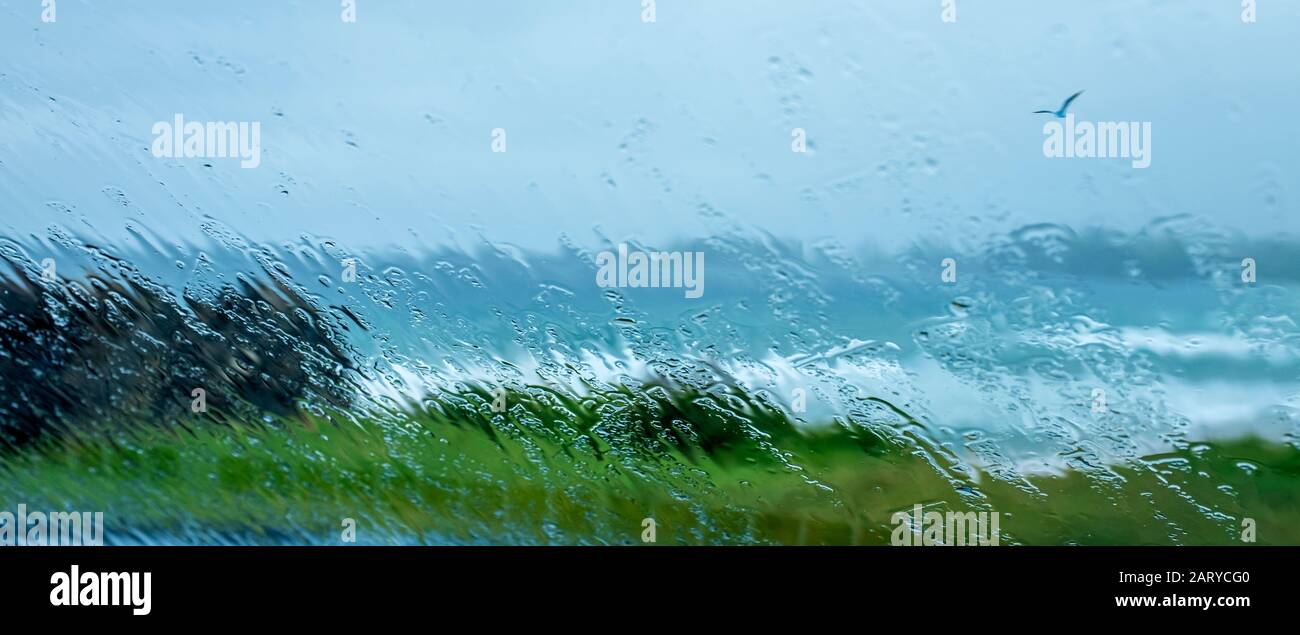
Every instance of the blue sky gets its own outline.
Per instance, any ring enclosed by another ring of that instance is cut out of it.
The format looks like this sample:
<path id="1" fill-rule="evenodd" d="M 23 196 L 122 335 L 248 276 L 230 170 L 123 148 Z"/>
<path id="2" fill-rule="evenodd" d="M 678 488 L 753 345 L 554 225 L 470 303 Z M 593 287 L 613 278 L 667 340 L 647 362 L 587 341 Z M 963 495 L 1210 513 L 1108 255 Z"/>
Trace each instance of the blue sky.
<path id="1" fill-rule="evenodd" d="M 1243 24 L 1237 0 L 1187 2 L 1107 0 L 1071 3 L 957 0 L 958 20 L 944 24 L 939 0 L 772 2 L 659 0 L 656 23 L 642 23 L 640 0 L 578 0 L 446 2 L 359 0 L 357 23 L 343 23 L 338 2 L 59 2 L 57 23 L 41 23 L 39 0 L 0 0 L 0 231 L 9 236 L 43 235 L 52 224 L 116 242 L 134 225 L 175 240 L 198 240 L 208 220 L 256 240 L 290 240 L 305 233 L 342 240 L 358 248 L 399 245 L 414 249 L 476 240 L 479 235 L 533 249 L 554 249 L 562 236 L 579 244 L 633 238 L 653 243 L 692 239 L 714 231 L 701 212 L 802 241 L 834 240 L 898 249 L 920 240 L 1004 231 L 1040 221 L 1134 232 L 1157 218 L 1188 213 L 1252 236 L 1295 233 L 1299 73 L 1294 62 L 1300 10 L 1296 2 L 1263 2 L 1256 24 Z M 1153 122 L 1152 168 L 1135 172 L 1126 161 L 1047 160 L 1041 153 L 1043 119 L 1029 111 L 1054 106 L 1077 89 L 1088 89 L 1074 107 L 1081 119 Z M 264 159 L 258 170 L 240 170 L 234 162 L 157 159 L 148 154 L 151 125 L 180 112 L 192 120 L 261 121 Z M 813 152 L 791 153 L 790 130 L 806 129 Z M 508 131 L 507 153 L 489 150 L 492 129 Z"/>

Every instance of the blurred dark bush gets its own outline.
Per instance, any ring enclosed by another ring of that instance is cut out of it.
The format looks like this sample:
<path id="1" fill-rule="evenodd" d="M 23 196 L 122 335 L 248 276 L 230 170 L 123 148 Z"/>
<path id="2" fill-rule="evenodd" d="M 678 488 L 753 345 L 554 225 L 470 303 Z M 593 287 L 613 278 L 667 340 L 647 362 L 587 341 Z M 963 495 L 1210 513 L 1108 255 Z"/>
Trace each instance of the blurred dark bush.
<path id="1" fill-rule="evenodd" d="M 189 425 L 215 422 L 256 424 L 269 414 L 274 420 L 292 416 L 304 402 L 319 407 L 347 408 L 349 399 L 342 372 L 353 367 L 339 329 L 302 295 L 285 282 L 240 279 L 239 284 L 210 289 L 203 299 L 186 293 L 179 299 L 164 287 L 141 277 L 119 279 L 95 274 L 80 280 L 34 279 L 25 268 L 5 258 L 12 276 L 0 270 L 0 445 L 15 448 L 74 429 L 91 430 L 138 425 Z M 206 413 L 193 413 L 191 405 L 195 388 L 205 391 Z"/>

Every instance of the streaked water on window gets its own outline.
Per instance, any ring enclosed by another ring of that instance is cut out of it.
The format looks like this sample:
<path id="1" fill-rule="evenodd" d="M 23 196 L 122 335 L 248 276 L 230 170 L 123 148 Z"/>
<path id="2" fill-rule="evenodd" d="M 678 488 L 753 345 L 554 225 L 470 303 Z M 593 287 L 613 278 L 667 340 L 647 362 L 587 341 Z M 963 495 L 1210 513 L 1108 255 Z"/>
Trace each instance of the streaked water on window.
<path id="1" fill-rule="evenodd" d="M 1300 252 L 1293 107 L 1300 94 L 1293 58 L 1300 6 L 1277 4 L 1248 24 L 1236 2 L 957 3 L 957 20 L 943 21 L 939 2 L 658 2 L 652 22 L 638 0 L 444 3 L 358 0 L 355 23 L 340 18 L 339 2 L 59 2 L 57 21 L 42 23 L 39 3 L 0 0 L 0 488 L 0 508 L 104 510 L 108 543 L 337 543 L 349 519 L 363 543 L 642 544 L 651 525 L 657 544 L 889 544 L 898 511 L 997 512 L 1002 544 L 1241 544 L 1246 524 L 1260 544 L 1300 543 Z M 1151 123 L 1150 161 L 1045 157 L 1043 114 L 1082 89 L 1070 111 L 1081 120 Z M 258 165 L 230 156 L 158 156 L 156 124 L 184 121 L 258 123 Z M 601 286 L 601 264 L 624 253 L 700 255 L 697 285 Z"/>

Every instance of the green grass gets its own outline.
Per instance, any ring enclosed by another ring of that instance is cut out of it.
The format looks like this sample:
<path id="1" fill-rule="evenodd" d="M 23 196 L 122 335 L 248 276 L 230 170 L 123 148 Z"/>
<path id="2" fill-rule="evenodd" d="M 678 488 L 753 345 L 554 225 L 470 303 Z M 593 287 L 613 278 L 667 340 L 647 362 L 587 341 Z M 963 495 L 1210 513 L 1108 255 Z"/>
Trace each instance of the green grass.
<path id="1" fill-rule="evenodd" d="M 820 426 L 798 426 L 761 398 L 729 390 L 706 393 L 660 385 L 593 392 L 578 400 L 540 387 L 507 395 L 508 411 L 491 412 L 492 395 L 477 387 L 431 399 L 402 415 L 345 423 L 307 416 L 239 428 L 196 421 L 126 427 L 112 433 L 72 435 L 0 456 L 0 510 L 17 507 L 104 511 L 109 542 L 140 539 L 167 542 L 339 543 L 342 518 L 356 518 L 360 543 L 641 544 L 642 518 L 656 519 L 658 544 L 889 544 L 892 514 L 920 502 L 935 510 L 1000 512 L 1002 544 L 1238 544 L 1242 517 L 1255 518 L 1259 544 L 1300 544 L 1300 450 L 1251 438 L 1228 443 L 1199 444 L 1127 464 L 1011 482 L 959 471 L 945 453 L 909 432 L 905 414 L 887 408 L 879 421 L 839 421 Z"/>

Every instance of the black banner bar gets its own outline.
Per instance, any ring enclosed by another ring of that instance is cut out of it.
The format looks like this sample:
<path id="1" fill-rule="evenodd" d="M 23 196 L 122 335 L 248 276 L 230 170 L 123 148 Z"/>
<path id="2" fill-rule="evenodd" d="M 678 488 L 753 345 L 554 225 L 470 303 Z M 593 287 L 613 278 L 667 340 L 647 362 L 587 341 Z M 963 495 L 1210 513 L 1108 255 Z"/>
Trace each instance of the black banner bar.
<path id="1" fill-rule="evenodd" d="M 442 619 L 489 601 L 517 610 L 556 610 L 579 601 L 588 611 L 626 607 L 628 602 L 739 602 L 748 607 L 774 602 L 815 612 L 827 602 L 861 603 L 866 597 L 878 608 L 929 610 L 941 605 L 1009 616 L 1041 610 L 1142 615 L 1160 618 L 1228 619 L 1294 610 L 1295 548 L 1253 547 L 1203 548 L 1044 548 L 1028 547 L 714 548 L 640 547 L 615 548 L 377 547 L 174 547 L 37 548 L 0 548 L 0 601 L 10 614 L 34 614 L 44 618 L 172 622 L 207 615 L 217 622 L 240 622 L 261 614 L 291 612 L 312 620 L 353 619 L 375 614 L 426 619 L 435 604 Z M 150 575 L 147 595 L 140 588 L 145 572 Z M 110 605 L 85 606 L 83 599 Z"/>

